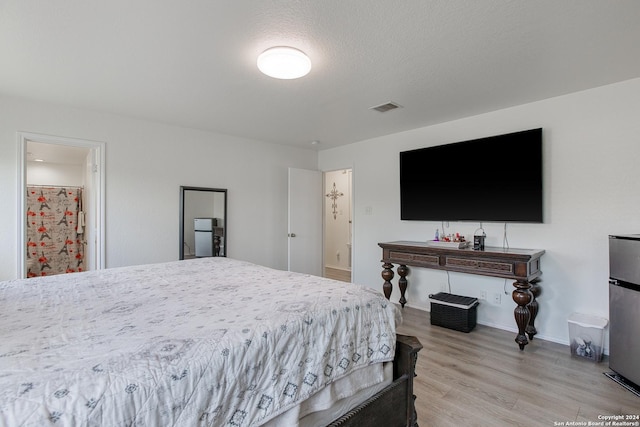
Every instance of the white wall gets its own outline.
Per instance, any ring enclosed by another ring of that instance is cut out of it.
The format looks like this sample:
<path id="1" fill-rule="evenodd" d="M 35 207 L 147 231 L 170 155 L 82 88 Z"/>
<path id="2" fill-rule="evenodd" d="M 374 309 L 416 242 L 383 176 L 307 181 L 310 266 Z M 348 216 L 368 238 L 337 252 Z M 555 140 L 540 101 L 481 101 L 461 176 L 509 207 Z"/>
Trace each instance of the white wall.
<path id="1" fill-rule="evenodd" d="M 74 109 L 9 97 L 0 97 L 0 195 L 4 204 L 0 214 L 0 280 L 16 278 L 17 229 L 18 147 L 16 132 L 20 131 L 106 142 L 106 263 L 108 267 L 177 260 L 179 248 L 179 185 L 228 189 L 228 214 L 227 223 L 229 256 L 283 269 L 287 266 L 287 167 L 316 169 L 318 155 L 312 150 L 298 149 L 257 141 L 118 116 Z"/>
<path id="2" fill-rule="evenodd" d="M 608 317 L 608 234 L 640 233 L 640 78 L 629 81 L 455 121 L 373 139 L 319 152 L 319 169 L 332 170 L 349 162 L 353 163 L 354 195 L 354 281 L 382 289 L 380 250 L 376 243 L 384 241 L 432 239 L 439 222 L 413 222 L 399 220 L 399 151 L 454 142 L 538 127 L 543 127 L 545 224 L 509 224 L 507 230 L 510 247 L 546 249 L 541 265 L 542 275 L 539 318 L 536 323 L 540 338 L 568 343 L 567 315 L 574 311 Z M 512 297 L 503 293 L 504 280 L 450 272 L 451 292 L 478 297 L 483 289 L 491 296 L 500 292 L 502 299 L 499 305 L 486 301 L 479 307 L 478 322 L 515 331 Z M 429 309 L 428 294 L 440 291 L 447 282 L 447 272 L 414 268 L 410 272 L 407 299 L 410 306 Z M 484 224 L 488 246 L 502 246 L 503 224 Z M 449 231 L 472 235 L 478 223 L 451 223 Z M 526 173 L 526 163 L 503 165 L 505 180 L 512 174 Z M 392 301 L 399 299 L 396 274 Z M 506 290 L 511 294 L 512 284 L 506 283 Z"/>

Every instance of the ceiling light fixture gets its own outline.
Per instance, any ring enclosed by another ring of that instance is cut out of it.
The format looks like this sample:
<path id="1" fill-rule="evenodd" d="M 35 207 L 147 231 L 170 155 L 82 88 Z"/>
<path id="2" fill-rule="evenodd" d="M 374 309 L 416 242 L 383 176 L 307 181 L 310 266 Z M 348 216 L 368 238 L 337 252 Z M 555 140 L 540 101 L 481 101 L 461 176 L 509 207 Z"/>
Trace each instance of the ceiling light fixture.
<path id="1" fill-rule="evenodd" d="M 308 56 L 303 52 L 297 49 L 290 47 L 279 46 L 268 49 L 258 56 L 257 65 L 261 72 L 271 77 L 281 79 L 294 79 L 302 77 L 309 73 L 311 66 L 311 62 Z"/>

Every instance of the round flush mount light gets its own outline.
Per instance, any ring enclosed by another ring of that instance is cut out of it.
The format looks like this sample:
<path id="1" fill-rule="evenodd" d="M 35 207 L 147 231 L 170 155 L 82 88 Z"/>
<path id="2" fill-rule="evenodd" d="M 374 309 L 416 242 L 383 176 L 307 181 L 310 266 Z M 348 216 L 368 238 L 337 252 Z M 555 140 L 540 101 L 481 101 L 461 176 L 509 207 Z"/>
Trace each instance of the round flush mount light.
<path id="1" fill-rule="evenodd" d="M 311 62 L 308 56 L 303 52 L 297 49 L 290 47 L 279 46 L 268 49 L 258 56 L 257 65 L 261 72 L 271 77 L 281 79 L 294 79 L 302 77 L 309 73 L 311 66 Z"/>

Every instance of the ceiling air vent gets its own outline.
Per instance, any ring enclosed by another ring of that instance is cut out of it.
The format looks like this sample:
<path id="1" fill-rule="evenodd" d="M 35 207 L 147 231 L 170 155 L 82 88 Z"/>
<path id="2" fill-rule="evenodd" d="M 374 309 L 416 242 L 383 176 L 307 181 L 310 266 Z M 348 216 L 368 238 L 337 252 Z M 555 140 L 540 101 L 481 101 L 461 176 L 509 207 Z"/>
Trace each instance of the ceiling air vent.
<path id="1" fill-rule="evenodd" d="M 392 102 L 388 102 L 377 106 L 371 107 L 369 108 L 383 113 L 394 109 L 401 108 L 401 106 L 395 103 Z"/>

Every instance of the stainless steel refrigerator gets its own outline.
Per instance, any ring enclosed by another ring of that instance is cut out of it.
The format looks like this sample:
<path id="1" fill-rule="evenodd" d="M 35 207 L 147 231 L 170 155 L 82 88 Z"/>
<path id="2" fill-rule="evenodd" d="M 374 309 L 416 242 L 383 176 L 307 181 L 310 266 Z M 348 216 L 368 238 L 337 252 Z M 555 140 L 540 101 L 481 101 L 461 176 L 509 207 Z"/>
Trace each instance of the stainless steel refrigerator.
<path id="1" fill-rule="evenodd" d="M 209 257 L 214 256 L 214 238 L 215 240 L 214 229 L 217 224 L 215 218 L 194 218 L 195 248 L 195 257 Z"/>
<path id="2" fill-rule="evenodd" d="M 632 235 L 609 235 L 609 264 L 610 270 L 609 289 L 610 345 L 609 366 L 615 373 L 636 385 L 640 385 L 640 234 Z"/>

